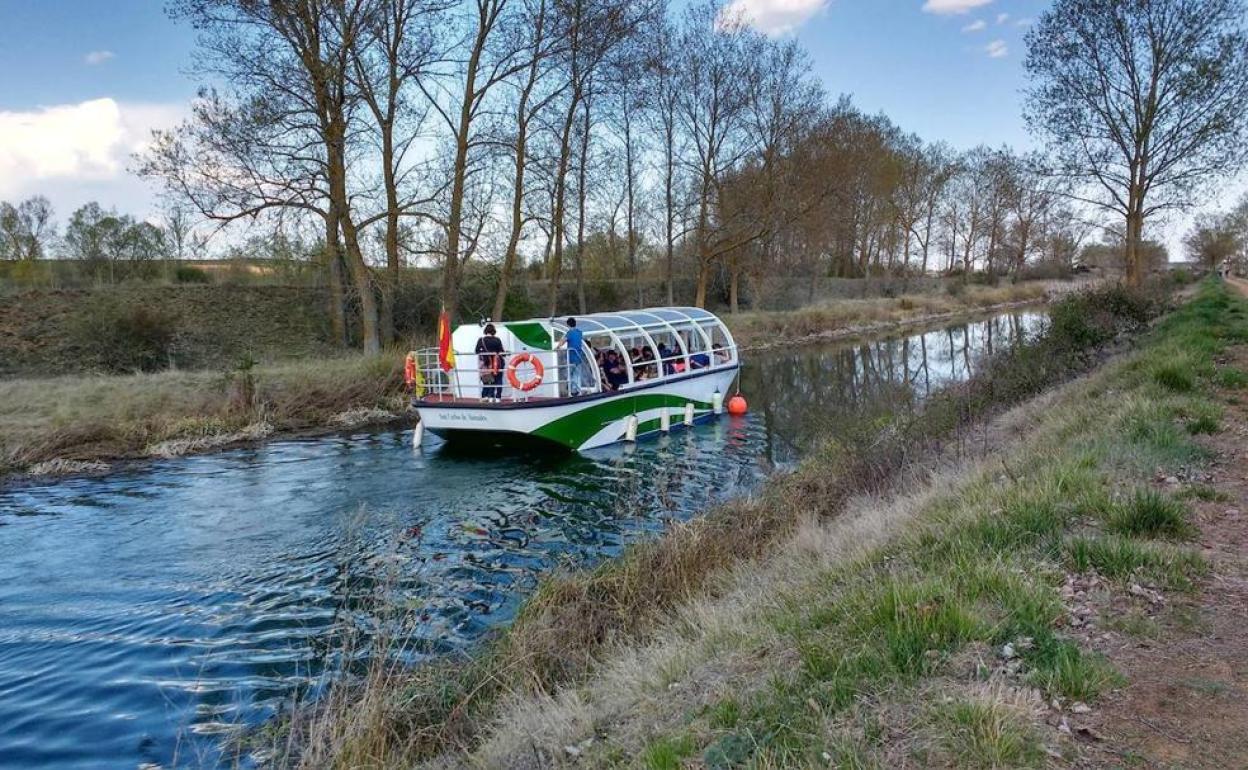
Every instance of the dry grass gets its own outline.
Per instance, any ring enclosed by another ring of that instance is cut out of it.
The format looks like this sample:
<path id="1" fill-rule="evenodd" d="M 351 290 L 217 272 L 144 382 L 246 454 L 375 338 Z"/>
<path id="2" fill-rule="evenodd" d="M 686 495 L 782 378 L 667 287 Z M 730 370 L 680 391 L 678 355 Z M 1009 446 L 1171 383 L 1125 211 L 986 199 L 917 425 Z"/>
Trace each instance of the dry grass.
<path id="1" fill-rule="evenodd" d="M 421 667 L 390 694 L 394 718 L 379 724 L 363 738 L 380 757 L 399 753 L 407 763 L 451 749 L 457 755 L 479 749 L 486 766 L 527 750 L 515 743 L 541 741 L 537 755 L 562 751 L 559 741 L 574 738 L 572 755 L 612 713 L 645 713 L 648 721 L 666 713 L 664 703 L 689 704 L 671 696 L 670 688 L 707 665 L 736 689 L 741 671 L 773 670 L 774 664 L 792 664 L 798 654 L 789 646 L 767 643 L 766 625 L 756 618 L 760 607 L 773 611 L 831 567 L 870 553 L 942 490 L 939 485 L 882 505 L 877 495 L 897 482 L 899 469 L 927 485 L 932 469 L 918 460 L 943 456 L 935 450 L 953 434 L 963 439 L 953 446 L 989 446 L 967 434 L 967 426 L 1003 406 L 1034 394 L 1068 373 L 1087 354 L 1084 347 L 1039 346 L 985 382 L 971 383 L 934 399 L 918 419 L 881 419 L 881 415 L 864 415 L 861 430 L 848 430 L 794 474 L 773 481 L 759 497 L 730 504 L 670 530 L 664 537 L 629 548 L 625 555 L 592 571 L 553 575 L 526 604 L 510 630 L 475 658 Z M 578 684 L 588 678 L 611 680 L 590 699 Z M 683 743 L 675 741 L 653 749 L 656 756 L 668 756 Z M 715 687 L 694 689 L 700 698 L 714 697 Z M 969 469 L 960 467 L 945 480 L 962 479 Z M 655 653 L 646 644 L 665 644 L 664 652 Z M 355 747 L 343 747 L 345 755 L 359 755 Z M 1099 304 L 1100 297 L 1079 300 Z"/>
<path id="2" fill-rule="evenodd" d="M 51 460 L 83 461 L 199 451 L 238 441 L 256 440 L 272 432 L 334 426 L 335 415 L 348 414 L 340 420 L 348 425 L 359 424 L 360 410 L 372 410 L 371 418 L 401 410 L 401 362 L 398 354 L 370 358 L 357 356 L 286 363 L 225 373 L 173 371 L 123 376 L 96 375 L 0 381 L 0 472 L 25 470 Z"/>
<path id="3" fill-rule="evenodd" d="M 517 689 L 501 701 L 475 751 L 438 758 L 444 764 L 492 767 L 618 766 L 669 767 L 688 759 L 714 765 L 729 759 L 760 768 L 828 763 L 848 767 L 921 766 L 966 767 L 1042 767 L 1061 745 L 1040 723 L 1052 698 L 1083 701 L 1115 685 L 1116 675 L 1060 632 L 1062 551 L 1078 546 L 1089 521 L 1108 515 L 1112 489 L 1189 461 L 1163 432 L 1138 433 L 1140 401 L 1152 400 L 1161 418 L 1175 423 L 1179 397 L 1156 389 L 1147 374 L 1149 360 L 1172 355 L 1175 344 L 1189 349 L 1190 314 L 1144 349 L 1107 369 L 1014 410 L 996 423 L 973 457 L 911 482 L 891 496 L 855 496 L 837 517 L 806 516 L 779 547 L 760 560 L 738 563 L 715 582 L 717 589 L 674 607 L 646 637 L 605 646 L 587 679 L 561 687 Z M 1199 555 L 1168 546 L 1123 541 L 1121 568 L 1143 582 L 1155 567 L 1199 577 L 1203 569 Z M 996 653 L 1006 640 L 1019 644 L 1021 667 L 1010 671 Z M 1123 446 L 1139 462 L 1122 465 Z M 924 653 L 916 658 L 896 655 L 912 648 Z M 889 612 L 877 613 L 882 597 Z"/>
<path id="4" fill-rule="evenodd" d="M 893 324 L 979 312 L 1004 305 L 1043 301 L 1055 288 L 1046 282 L 1030 282 L 993 287 L 970 285 L 957 294 L 915 294 L 889 298 L 885 297 L 838 300 L 788 312 L 749 312 L 726 317 L 738 344 L 749 347 L 764 345 L 783 339 L 786 343 L 806 337 L 827 337 L 865 333 Z"/>
<path id="5" fill-rule="evenodd" d="M 1041 723 L 1051 699 L 1086 700 L 1115 685 L 1116 675 L 1059 632 L 1061 576 L 1053 559 L 1080 541 L 1073 533 L 1104 514 L 1112 488 L 1187 461 L 1161 433 L 1136 436 L 1140 399 L 1172 405 L 1177 397 L 1154 389 L 1143 363 L 1166 354 L 1181 330 L 1164 332 L 1162 342 L 1105 370 L 1024 405 L 997 421 L 973 456 L 904 485 L 891 496 L 853 496 L 837 517 L 821 516 L 815 503 L 779 546 L 758 560 L 738 562 L 713 582 L 714 587 L 665 612 L 652 633 L 601 647 L 588 677 L 561 687 L 514 688 L 499 704 L 474 750 L 444 754 L 433 764 L 512 768 L 580 766 L 674 767 L 687 760 L 713 765 L 882 767 L 887 766 L 1006 767 L 1042 766 L 1061 747 Z M 1144 581 L 1151 559 L 1166 557 L 1165 569 L 1199 577 L 1203 568 L 1196 553 L 1126 542 L 1120 558 L 1140 562 L 1127 570 Z M 1004 641 L 1017 642 L 1022 655 L 1017 671 L 1006 668 L 996 652 Z M 1142 462 L 1134 472 L 1120 466 L 1124 442 Z M 913 648 L 923 655 L 898 657 Z"/>

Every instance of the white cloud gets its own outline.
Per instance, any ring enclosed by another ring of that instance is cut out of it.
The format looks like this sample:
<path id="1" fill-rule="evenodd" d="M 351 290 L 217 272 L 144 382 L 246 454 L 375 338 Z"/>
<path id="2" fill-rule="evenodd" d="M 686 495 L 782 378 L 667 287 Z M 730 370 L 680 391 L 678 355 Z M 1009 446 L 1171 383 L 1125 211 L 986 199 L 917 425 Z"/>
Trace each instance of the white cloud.
<path id="1" fill-rule="evenodd" d="M 1011 16 L 1007 13 L 999 13 L 996 18 L 996 24 L 1000 25 L 1004 24 Z"/>
<path id="2" fill-rule="evenodd" d="M 739 17 L 761 31 L 769 35 L 782 35 L 792 31 L 806 22 L 825 8 L 829 0 L 733 0 L 724 10 L 724 14 L 729 17 Z"/>
<path id="3" fill-rule="evenodd" d="M 981 19 L 967 25 L 962 28 L 962 32 L 967 33 L 972 33 L 984 30 L 987 27 L 986 22 Z"/>
<path id="4" fill-rule="evenodd" d="M 140 187 L 126 171 L 131 155 L 144 147 L 152 129 L 171 127 L 185 114 L 188 106 L 180 104 L 136 104 L 120 103 L 109 97 L 18 112 L 0 111 L 0 199 L 17 199 L 36 194 L 48 194 L 60 212 L 80 204 L 87 190 L 103 204 L 127 210 L 150 202 L 138 194 Z"/>
<path id="5" fill-rule="evenodd" d="M 927 0 L 922 7 L 923 12 L 941 15 L 964 14 L 974 9 L 990 4 L 994 0 Z"/>
<path id="6" fill-rule="evenodd" d="M 1022 28 L 1031 26 L 1034 22 L 1033 18 L 1025 17 L 1026 18 L 1021 18 L 1015 21 L 1014 26 L 1017 27 Z"/>
<path id="7" fill-rule="evenodd" d="M 1004 41 L 999 39 L 991 42 L 985 48 L 987 55 L 991 58 L 1004 58 L 1008 53 L 1008 47 Z"/>
<path id="8" fill-rule="evenodd" d="M 92 51 L 85 55 L 84 62 L 88 65 L 93 66 L 101 64 L 115 58 L 115 53 L 108 50 L 97 50 Z"/>

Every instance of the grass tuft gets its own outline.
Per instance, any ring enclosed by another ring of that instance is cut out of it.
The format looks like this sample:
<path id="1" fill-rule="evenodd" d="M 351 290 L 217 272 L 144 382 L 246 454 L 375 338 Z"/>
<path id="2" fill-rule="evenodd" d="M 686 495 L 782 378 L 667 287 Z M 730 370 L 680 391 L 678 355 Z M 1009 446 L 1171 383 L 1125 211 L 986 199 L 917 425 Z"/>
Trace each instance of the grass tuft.
<path id="1" fill-rule="evenodd" d="M 686 736 L 660 739 L 648 745 L 641 757 L 644 766 L 650 770 L 679 770 L 684 759 L 692 755 L 696 750 L 696 746 L 692 739 Z"/>
<path id="2" fill-rule="evenodd" d="M 1208 572 L 1208 563 L 1201 555 L 1190 550 L 1134 540 L 1115 535 L 1096 537 L 1077 536 L 1068 540 L 1066 549 L 1068 566 L 1078 572 L 1095 572 L 1109 579 L 1122 582 L 1142 578 L 1174 589 L 1191 590 L 1194 581 Z"/>
<path id="3" fill-rule="evenodd" d="M 1170 391 L 1184 393 L 1194 390 L 1196 383 L 1191 371 L 1179 364 L 1165 364 L 1155 370 L 1153 376 L 1156 382 Z"/>
<path id="4" fill-rule="evenodd" d="M 1135 491 L 1130 499 L 1120 504 L 1111 512 L 1107 522 L 1108 531 L 1127 536 L 1184 539 L 1190 539 L 1196 531 L 1189 521 L 1189 510 L 1181 501 L 1150 489 L 1140 489 Z"/>
<path id="5" fill-rule="evenodd" d="M 949 754 L 954 766 L 971 768 L 1034 767 L 1041 765 L 1044 755 L 1041 742 L 1034 726 L 1014 709 L 1004 704 L 984 700 L 959 700 L 933 708 L 932 723 L 939 735 L 942 748 Z"/>
<path id="6" fill-rule="evenodd" d="M 1241 370 L 1233 367 L 1224 367 L 1217 370 L 1215 377 L 1215 381 L 1217 385 L 1223 388 L 1233 390 L 1243 389 L 1248 387 L 1248 374 Z"/>

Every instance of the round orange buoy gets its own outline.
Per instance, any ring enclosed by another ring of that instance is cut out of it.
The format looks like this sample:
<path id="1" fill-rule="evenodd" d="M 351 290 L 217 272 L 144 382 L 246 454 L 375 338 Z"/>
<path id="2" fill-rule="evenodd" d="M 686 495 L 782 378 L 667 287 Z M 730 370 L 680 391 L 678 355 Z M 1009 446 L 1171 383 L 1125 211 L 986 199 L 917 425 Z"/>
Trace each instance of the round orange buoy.
<path id="1" fill-rule="evenodd" d="M 730 415 L 739 416 L 746 414 L 748 406 L 745 398 L 738 393 L 729 399 L 727 405 L 727 410 Z"/>

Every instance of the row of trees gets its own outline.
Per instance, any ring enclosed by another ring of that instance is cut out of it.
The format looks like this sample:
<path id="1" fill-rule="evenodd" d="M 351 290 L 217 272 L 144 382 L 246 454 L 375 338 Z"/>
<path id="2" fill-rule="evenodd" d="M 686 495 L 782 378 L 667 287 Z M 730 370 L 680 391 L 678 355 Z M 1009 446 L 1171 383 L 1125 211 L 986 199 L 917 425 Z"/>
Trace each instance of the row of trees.
<path id="1" fill-rule="evenodd" d="M 1188 252 L 1194 259 L 1207 268 L 1216 269 L 1225 263 L 1241 274 L 1248 273 L 1248 195 L 1244 195 L 1233 208 L 1225 212 L 1207 214 L 1198 218 L 1185 238 L 1185 245 Z"/>
<path id="2" fill-rule="evenodd" d="M 319 221 L 339 329 L 344 322 L 340 289 L 349 282 L 359 298 L 365 349 L 374 350 L 392 335 L 394 291 L 402 264 L 414 263 L 440 267 L 442 304 L 454 312 L 465 265 L 474 258 L 498 266 L 494 316 L 501 316 L 517 270 L 526 259 L 541 263 L 552 315 L 569 272 L 584 312 L 586 263 L 596 233 L 623 251 L 627 274 L 639 282 L 651 242 L 672 302 L 677 264 L 684 261 L 695 277 L 693 303 L 704 306 L 714 276 L 726 273 L 735 310 L 743 281 L 775 274 L 859 276 L 885 270 L 1018 270 L 1029 259 L 1045 256 L 1069 262 L 1081 237 L 1078 221 L 1031 159 L 984 147 L 962 155 L 904 134 L 885 118 L 864 116 L 845 100 L 829 105 L 796 41 L 768 39 L 711 1 L 691 5 L 675 18 L 659 0 L 303 0 L 260 4 L 238 0 L 181 0 L 173 8 L 199 30 L 202 74 L 231 88 L 204 90 L 188 123 L 158 137 L 141 168 L 211 220 Z"/>
<path id="3" fill-rule="evenodd" d="M 203 236 L 193 232 L 193 222 L 189 213 L 180 209 L 172 209 L 160 224 L 139 220 L 91 201 L 71 213 L 63 233 L 58 230 L 50 202 L 43 196 L 34 196 L 16 204 L 0 201 L 0 259 L 30 262 L 55 257 L 82 261 L 100 280 L 115 282 L 118 264 L 151 263 L 161 260 L 181 260 L 203 256 L 206 246 Z M 126 269 L 126 275 L 134 274 L 134 270 Z"/>
<path id="4" fill-rule="evenodd" d="M 522 267 L 544 277 L 548 312 L 585 309 L 585 277 L 598 265 L 637 282 L 648 272 L 662 276 L 672 303 L 676 276 L 684 270 L 693 278 L 692 302 L 705 305 L 715 278 L 724 277 L 734 310 L 743 288 L 775 277 L 860 276 L 884 271 L 1012 272 L 1038 260 L 1070 265 L 1101 209 L 1117 213 L 1130 279 L 1141 279 L 1143 220 L 1156 211 L 1190 202 L 1194 189 L 1243 160 L 1248 75 L 1240 0 L 1057 0 L 1028 35 L 1028 122 L 1051 146 L 1043 159 L 985 147 L 963 153 L 907 135 L 883 117 L 864 115 L 845 100 L 828 103 L 803 51 L 792 39 L 769 39 L 707 0 L 672 10 L 657 0 L 173 0 L 171 11 L 199 31 L 198 69 L 206 84 L 183 126 L 156 135 L 137 170 L 162 183 L 172 200 L 221 225 L 240 221 L 316 237 L 331 291 L 336 337 L 345 339 L 347 292 L 356 296 L 365 350 L 376 350 L 393 335 L 395 290 L 404 264 L 438 269 L 443 307 L 455 312 L 466 269 L 487 264 L 497 278 L 493 314 L 500 317 Z M 577 308 L 558 308 L 562 284 L 574 282 Z"/>

